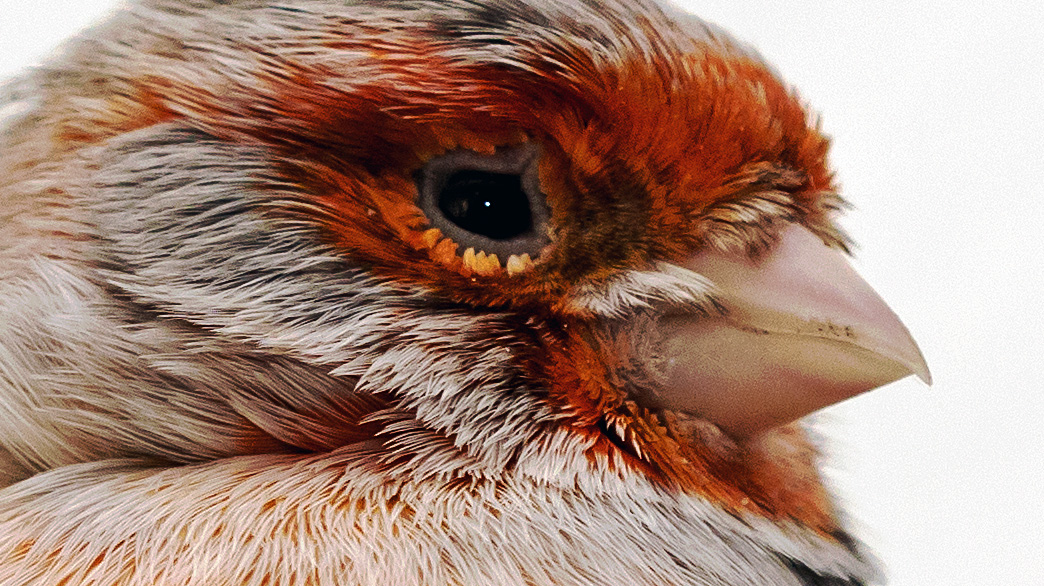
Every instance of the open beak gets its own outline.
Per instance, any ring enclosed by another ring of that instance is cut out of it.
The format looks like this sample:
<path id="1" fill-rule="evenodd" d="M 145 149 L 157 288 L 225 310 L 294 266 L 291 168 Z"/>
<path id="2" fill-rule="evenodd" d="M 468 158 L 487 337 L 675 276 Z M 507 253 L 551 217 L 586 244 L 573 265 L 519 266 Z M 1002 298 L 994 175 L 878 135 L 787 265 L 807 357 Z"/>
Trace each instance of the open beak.
<path id="1" fill-rule="evenodd" d="M 843 252 L 827 246 L 808 230 L 795 224 L 783 229 L 774 248 L 755 261 L 714 251 L 702 251 L 679 265 L 703 275 L 714 284 L 716 297 L 727 310 L 722 317 L 667 315 L 656 326 L 661 330 L 664 385 L 658 400 L 665 407 L 694 414 L 712 422 L 736 439 L 746 439 L 819 409 L 912 374 L 930 385 L 931 376 L 924 358 L 905 326 L 870 286 L 854 271 Z"/>

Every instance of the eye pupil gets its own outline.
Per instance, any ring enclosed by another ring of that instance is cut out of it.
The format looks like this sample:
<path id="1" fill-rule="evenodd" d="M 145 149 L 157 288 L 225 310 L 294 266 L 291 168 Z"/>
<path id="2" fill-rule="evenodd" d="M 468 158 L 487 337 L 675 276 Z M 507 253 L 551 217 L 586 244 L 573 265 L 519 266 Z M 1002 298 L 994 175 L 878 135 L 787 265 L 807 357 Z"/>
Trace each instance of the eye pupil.
<path id="1" fill-rule="evenodd" d="M 448 177 L 438 196 L 438 206 L 446 218 L 461 228 L 494 240 L 507 240 L 532 231 L 532 217 L 528 198 L 525 192 L 519 175 L 475 170 L 460 170 Z"/>

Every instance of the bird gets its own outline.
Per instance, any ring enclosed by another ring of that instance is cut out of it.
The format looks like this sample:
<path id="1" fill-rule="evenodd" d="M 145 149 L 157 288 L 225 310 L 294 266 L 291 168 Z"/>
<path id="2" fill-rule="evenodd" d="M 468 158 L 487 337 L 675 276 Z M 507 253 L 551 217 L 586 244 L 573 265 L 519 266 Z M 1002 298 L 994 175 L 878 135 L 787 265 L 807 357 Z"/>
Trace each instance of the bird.
<path id="1" fill-rule="evenodd" d="M 823 442 L 805 415 L 910 374 L 931 381 L 925 359 L 902 322 L 850 265 L 850 240 L 836 222 L 846 207 L 828 161 L 829 142 L 813 112 L 756 50 L 677 6 L 652 0 L 137 0 L 68 42 L 47 61 L 4 85 L 0 114 L 0 585 L 503 585 L 862 586 L 882 581 L 881 565 L 858 537 L 820 472 Z"/>

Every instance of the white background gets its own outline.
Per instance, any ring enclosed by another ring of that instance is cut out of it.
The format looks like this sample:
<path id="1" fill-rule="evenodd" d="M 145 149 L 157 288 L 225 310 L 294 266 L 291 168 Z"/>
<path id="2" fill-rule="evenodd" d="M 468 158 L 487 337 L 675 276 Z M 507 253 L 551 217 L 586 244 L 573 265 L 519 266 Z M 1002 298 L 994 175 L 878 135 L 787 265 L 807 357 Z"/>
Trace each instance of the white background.
<path id="1" fill-rule="evenodd" d="M 709 0 L 685 5 L 755 45 L 822 115 L 824 130 L 834 138 L 833 161 L 845 195 L 856 207 L 843 223 L 861 246 L 855 253 L 858 268 L 902 317 L 921 345 L 936 378 L 933 389 L 907 379 L 830 409 L 822 418 L 834 441 L 830 473 L 860 532 L 889 566 L 892 586 L 1044 586 L 1044 243 L 1044 3 L 943 1 L 896 2 L 762 1 Z M 0 0 L 0 78 L 42 58 L 57 42 L 113 7 L 110 0 Z"/>

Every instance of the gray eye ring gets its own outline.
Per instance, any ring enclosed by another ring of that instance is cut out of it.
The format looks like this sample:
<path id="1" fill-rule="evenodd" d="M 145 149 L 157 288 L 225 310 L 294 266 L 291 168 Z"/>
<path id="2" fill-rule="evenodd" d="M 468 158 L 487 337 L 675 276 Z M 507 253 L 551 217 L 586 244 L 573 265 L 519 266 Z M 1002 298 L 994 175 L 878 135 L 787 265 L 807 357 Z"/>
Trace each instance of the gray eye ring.
<path id="1" fill-rule="evenodd" d="M 536 259 L 541 251 L 550 241 L 548 228 L 550 215 L 545 196 L 541 189 L 538 170 L 541 149 L 535 144 L 528 143 L 517 146 L 499 147 L 492 155 L 464 149 L 457 149 L 432 158 L 416 173 L 417 204 L 432 225 L 459 245 L 461 253 L 468 248 L 495 255 L 503 261 L 512 255 L 527 254 Z M 486 174 L 516 181 L 525 199 L 530 219 L 529 228 L 507 238 L 493 238 L 462 226 L 449 217 L 440 202 L 444 190 L 461 173 Z"/>

